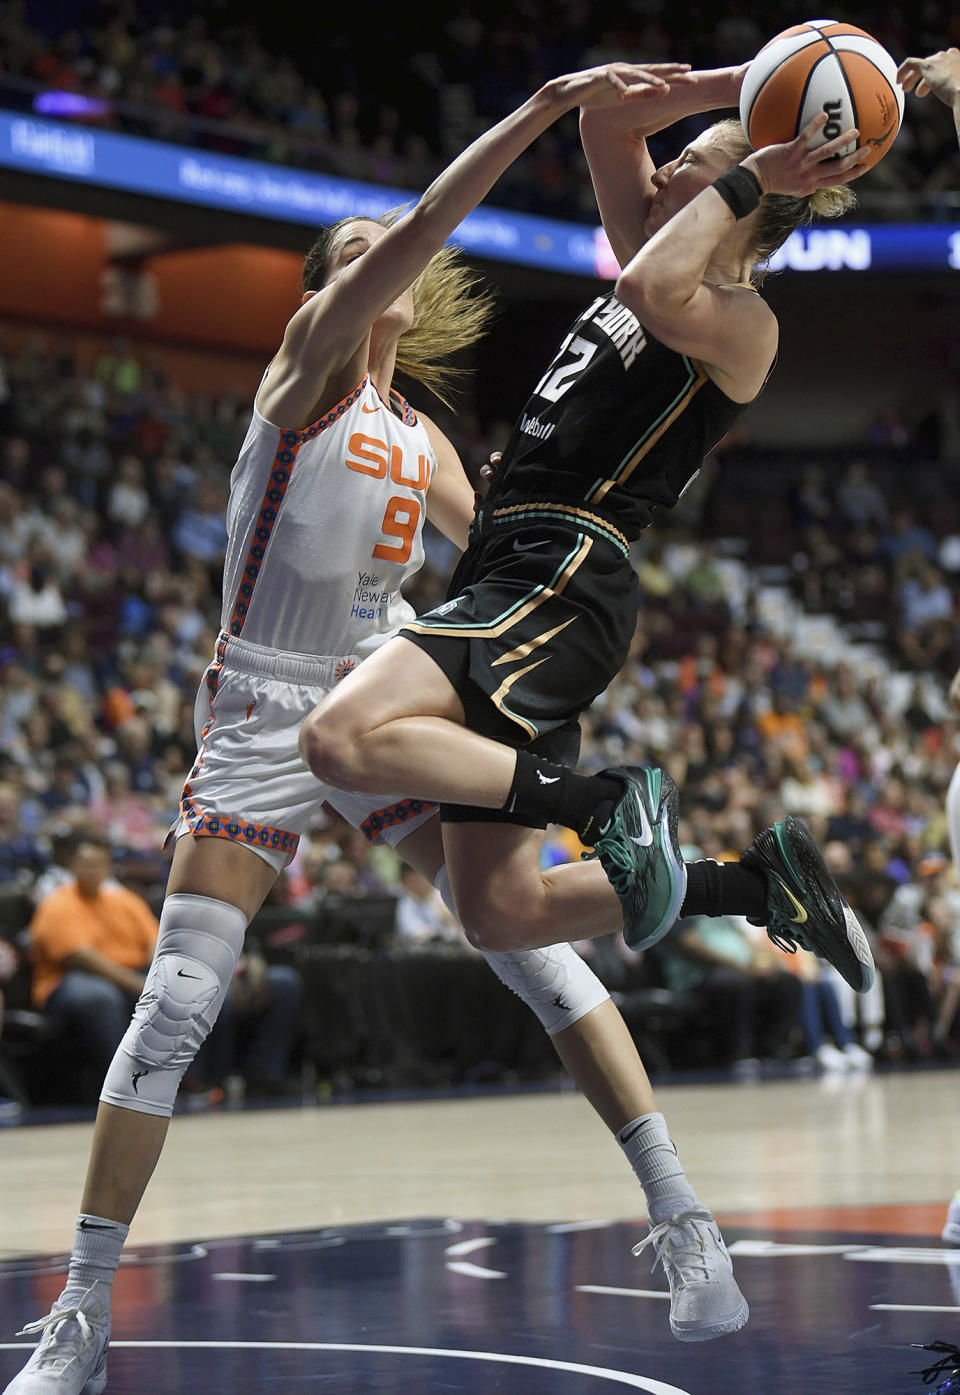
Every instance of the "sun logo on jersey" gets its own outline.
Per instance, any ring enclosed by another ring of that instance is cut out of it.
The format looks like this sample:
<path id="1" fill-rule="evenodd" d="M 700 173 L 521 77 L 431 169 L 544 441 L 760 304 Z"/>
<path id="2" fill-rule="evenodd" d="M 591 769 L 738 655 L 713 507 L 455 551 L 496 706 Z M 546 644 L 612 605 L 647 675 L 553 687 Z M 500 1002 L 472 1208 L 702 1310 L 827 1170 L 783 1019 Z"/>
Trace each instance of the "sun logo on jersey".
<path id="1" fill-rule="evenodd" d="M 347 659 L 340 661 L 335 672 L 335 682 L 341 682 L 356 666 L 355 661 Z"/>

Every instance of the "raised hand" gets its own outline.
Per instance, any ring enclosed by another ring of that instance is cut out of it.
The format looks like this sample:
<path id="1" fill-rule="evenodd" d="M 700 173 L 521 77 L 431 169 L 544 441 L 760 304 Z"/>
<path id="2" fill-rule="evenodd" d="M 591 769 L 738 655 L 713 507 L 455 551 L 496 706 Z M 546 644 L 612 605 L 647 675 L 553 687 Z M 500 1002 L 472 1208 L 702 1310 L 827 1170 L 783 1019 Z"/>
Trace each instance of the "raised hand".
<path id="1" fill-rule="evenodd" d="M 952 107 L 960 100 L 960 51 L 956 47 L 937 52 L 925 58 L 909 57 L 898 68 L 897 79 L 906 93 L 914 92 L 916 96 L 923 98 L 932 93 L 945 104 Z"/>
<path id="2" fill-rule="evenodd" d="M 557 97 L 565 104 L 591 108 L 612 106 L 627 103 L 644 102 L 669 92 L 672 84 L 690 85 L 696 81 L 689 64 L 663 63 L 640 65 L 616 62 L 600 66 L 557 79 L 554 84 Z"/>
<path id="3" fill-rule="evenodd" d="M 847 154 L 839 153 L 858 139 L 859 132 L 853 127 L 833 140 L 811 149 L 809 144 L 829 119 L 827 114 L 821 111 L 807 125 L 793 142 L 766 146 L 748 156 L 742 163 L 755 174 L 764 193 L 777 193 L 799 196 L 809 195 L 820 189 L 848 183 L 866 173 L 863 163 L 871 153 L 868 147 L 859 147 Z"/>

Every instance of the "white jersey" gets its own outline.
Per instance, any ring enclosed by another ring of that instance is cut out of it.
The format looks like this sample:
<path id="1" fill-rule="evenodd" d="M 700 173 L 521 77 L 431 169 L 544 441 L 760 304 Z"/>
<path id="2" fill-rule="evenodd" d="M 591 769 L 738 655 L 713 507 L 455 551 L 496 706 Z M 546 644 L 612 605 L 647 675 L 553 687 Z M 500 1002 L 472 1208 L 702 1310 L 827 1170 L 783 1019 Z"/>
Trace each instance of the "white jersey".
<path id="1" fill-rule="evenodd" d="M 366 656 L 415 613 L 401 595 L 401 584 L 423 564 L 422 528 L 427 490 L 437 462 L 425 428 L 402 397 L 391 394 L 396 410 L 381 398 L 368 375 L 324 417 L 301 430 L 283 430 L 266 421 L 255 408 L 231 481 L 227 519 L 229 538 L 225 561 L 222 630 L 255 645 L 296 654 Z"/>

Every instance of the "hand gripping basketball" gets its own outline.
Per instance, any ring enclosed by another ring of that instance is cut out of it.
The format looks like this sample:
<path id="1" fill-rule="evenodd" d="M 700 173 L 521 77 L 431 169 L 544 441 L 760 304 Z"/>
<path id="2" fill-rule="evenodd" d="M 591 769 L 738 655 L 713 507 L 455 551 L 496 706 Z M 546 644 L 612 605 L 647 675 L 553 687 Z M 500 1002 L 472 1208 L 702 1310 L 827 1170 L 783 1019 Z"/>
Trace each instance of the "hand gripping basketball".
<path id="1" fill-rule="evenodd" d="M 839 153 L 859 138 L 857 128 L 850 128 L 825 144 L 810 147 L 828 120 L 828 115 L 820 111 L 804 128 L 796 139 L 788 143 L 766 146 L 747 157 L 742 163 L 756 175 L 764 193 L 778 193 L 800 197 L 810 195 L 820 189 L 848 183 L 867 172 L 866 162 L 872 154 L 869 148 L 859 147 L 844 155 Z"/>

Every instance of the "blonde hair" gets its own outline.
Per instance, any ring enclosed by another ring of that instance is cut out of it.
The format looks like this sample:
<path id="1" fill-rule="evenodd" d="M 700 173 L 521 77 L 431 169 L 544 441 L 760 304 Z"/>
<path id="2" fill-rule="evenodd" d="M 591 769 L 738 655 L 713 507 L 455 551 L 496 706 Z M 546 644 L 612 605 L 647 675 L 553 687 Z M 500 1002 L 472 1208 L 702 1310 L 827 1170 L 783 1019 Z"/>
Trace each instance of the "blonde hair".
<path id="1" fill-rule="evenodd" d="M 451 390 L 463 379 L 467 371 L 447 362 L 454 353 L 478 341 L 489 327 L 496 305 L 493 293 L 453 246 L 443 245 L 412 284 L 414 315 L 412 326 L 398 339 L 396 369 L 429 389 L 449 408 Z M 302 276 L 303 291 L 320 289 L 325 283 L 337 233 L 344 227 L 357 222 L 373 222 L 388 228 L 407 210 L 401 206 L 372 219 L 359 214 L 339 220 L 323 230 L 306 256 Z"/>
<path id="2" fill-rule="evenodd" d="M 836 218 L 853 208 L 857 202 L 855 193 L 847 184 L 820 189 L 807 196 L 795 196 L 780 194 L 764 194 L 755 216 L 753 237 L 754 281 L 759 282 L 765 274 L 765 265 L 777 250 L 798 227 L 811 223 L 816 218 Z M 740 120 L 729 118 L 715 124 L 705 133 L 730 155 L 732 164 L 738 164 L 753 151 Z"/>

